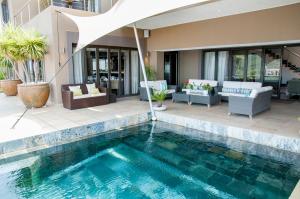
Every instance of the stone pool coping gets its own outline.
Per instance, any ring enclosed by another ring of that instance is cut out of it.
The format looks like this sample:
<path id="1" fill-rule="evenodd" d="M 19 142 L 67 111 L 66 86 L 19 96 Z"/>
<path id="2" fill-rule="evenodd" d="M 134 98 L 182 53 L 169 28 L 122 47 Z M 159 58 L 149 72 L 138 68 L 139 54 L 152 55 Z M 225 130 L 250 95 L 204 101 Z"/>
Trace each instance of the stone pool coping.
<path id="1" fill-rule="evenodd" d="M 167 113 L 168 112 L 156 112 L 157 119 L 160 121 L 177 125 L 206 132 L 215 134 L 226 137 L 229 137 L 241 140 L 275 148 L 296 153 L 300 153 L 300 139 L 289 137 L 279 135 L 267 132 L 258 131 L 249 129 L 226 125 L 219 123 L 201 120 L 188 117 L 181 116 Z"/>
<path id="2" fill-rule="evenodd" d="M 87 138 L 92 136 L 96 136 L 104 132 L 120 128 L 139 124 L 150 120 L 150 112 L 145 112 L 120 118 L 116 118 L 99 122 L 84 125 L 65 129 L 42 134 L 34 135 L 30 137 L 22 138 L 0 143 L 0 159 L 2 159 L 29 152 L 67 143 L 76 141 Z M 300 153 L 300 139 L 282 136 L 280 135 L 232 126 L 226 125 L 219 123 L 206 121 L 172 114 L 165 112 L 156 112 L 157 119 L 160 121 L 185 127 L 201 131 L 218 135 L 237 139 L 274 148 L 296 153 Z"/>
<path id="3" fill-rule="evenodd" d="M 63 144 L 69 143 L 99 135 L 105 132 L 130 126 L 135 125 L 146 122 L 150 120 L 150 116 L 148 112 L 146 112 L 119 118 L 117 118 L 94 123 L 79 126 L 42 134 L 32 136 L 9 141 L 0 143 L 0 160 L 11 157 L 28 153 L 34 151 L 40 150 Z"/>
<path id="4" fill-rule="evenodd" d="M 289 199 L 299 199 L 300 197 L 300 180 L 299 180 L 293 191 L 290 196 Z"/>

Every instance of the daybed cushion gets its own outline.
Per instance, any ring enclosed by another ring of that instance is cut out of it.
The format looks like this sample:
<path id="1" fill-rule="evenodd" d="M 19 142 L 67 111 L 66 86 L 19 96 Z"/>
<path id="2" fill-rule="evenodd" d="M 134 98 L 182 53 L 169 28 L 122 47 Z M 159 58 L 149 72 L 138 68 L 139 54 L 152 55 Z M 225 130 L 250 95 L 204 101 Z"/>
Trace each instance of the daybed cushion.
<path id="1" fill-rule="evenodd" d="M 98 94 L 86 94 L 79 96 L 73 96 L 73 98 L 74 100 L 79 99 L 89 98 L 93 97 L 106 96 L 106 93 L 100 93 Z"/>

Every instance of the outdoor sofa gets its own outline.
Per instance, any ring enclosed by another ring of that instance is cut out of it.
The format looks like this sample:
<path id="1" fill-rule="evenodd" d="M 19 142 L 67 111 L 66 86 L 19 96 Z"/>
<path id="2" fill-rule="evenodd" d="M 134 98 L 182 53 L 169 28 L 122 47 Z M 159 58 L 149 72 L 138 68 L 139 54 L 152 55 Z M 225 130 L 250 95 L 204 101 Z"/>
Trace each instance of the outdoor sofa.
<path id="1" fill-rule="evenodd" d="M 252 90 L 255 89 L 261 88 L 262 87 L 262 83 L 260 82 L 250 82 L 232 81 L 224 81 L 220 92 L 217 93 L 222 96 L 222 100 L 224 101 L 228 101 L 228 97 L 231 96 L 240 96 L 242 97 L 246 95 L 250 95 Z"/>
<path id="2" fill-rule="evenodd" d="M 104 105 L 109 103 L 109 98 L 106 91 L 106 88 L 101 87 L 95 85 L 96 89 L 98 89 L 100 93 L 96 94 L 92 94 L 88 92 L 88 89 L 86 84 L 67 84 L 61 86 L 61 91 L 62 97 L 63 107 L 71 110 L 75 109 L 86 108 L 95 106 Z M 75 86 L 79 86 L 82 92 L 82 95 L 78 96 L 74 96 L 73 92 L 71 90 L 70 92 L 70 87 L 77 87 Z"/>
<path id="3" fill-rule="evenodd" d="M 167 84 L 166 80 L 158 80 L 156 81 L 148 81 L 149 91 L 150 89 L 150 94 L 152 95 L 154 90 L 159 91 L 165 91 L 167 94 L 167 99 L 171 99 L 172 97 L 172 93 L 175 93 L 177 90 L 177 86 L 175 85 L 167 85 Z M 140 100 L 143 101 L 148 101 L 148 98 L 145 83 L 146 82 L 142 81 L 140 83 Z"/>
<path id="4" fill-rule="evenodd" d="M 293 79 L 289 81 L 288 82 L 288 87 L 287 85 L 288 91 L 289 96 L 293 96 L 297 95 L 300 96 L 300 79 Z"/>
<path id="5" fill-rule="evenodd" d="M 231 95 L 227 98 L 229 98 L 228 109 L 228 114 L 231 115 L 232 113 L 237 114 L 248 115 L 251 120 L 254 115 L 255 115 L 271 108 L 271 100 L 273 89 L 270 85 L 265 87 L 257 88 L 256 89 L 252 89 L 250 95 L 246 94 L 243 95 L 245 96 L 237 96 Z"/>

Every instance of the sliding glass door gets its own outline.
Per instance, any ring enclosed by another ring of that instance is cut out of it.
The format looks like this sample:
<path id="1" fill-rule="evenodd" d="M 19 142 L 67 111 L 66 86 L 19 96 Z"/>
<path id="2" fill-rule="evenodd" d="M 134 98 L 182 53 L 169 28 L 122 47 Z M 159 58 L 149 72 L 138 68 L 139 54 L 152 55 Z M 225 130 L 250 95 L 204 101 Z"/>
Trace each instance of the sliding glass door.
<path id="1" fill-rule="evenodd" d="M 267 48 L 269 49 L 265 49 L 265 64 L 264 81 L 264 85 L 267 86 L 273 86 L 274 90 L 273 94 L 278 97 L 280 92 L 281 69 L 281 65 L 282 59 L 281 54 L 282 56 L 282 50 L 279 48 Z"/>
<path id="2" fill-rule="evenodd" d="M 97 69 L 96 60 L 97 62 L 96 55 L 96 48 L 87 48 L 86 51 L 86 74 L 87 78 L 86 79 L 88 83 L 96 83 L 97 77 Z"/>
<path id="3" fill-rule="evenodd" d="M 108 66 L 108 49 L 103 48 L 99 48 L 98 50 L 99 58 L 99 75 L 100 79 L 99 80 L 100 86 L 107 88 L 108 88 L 109 69 Z"/>
<path id="4" fill-rule="evenodd" d="M 176 51 L 172 51 L 170 52 L 165 52 L 164 55 L 164 79 L 166 80 L 168 85 L 177 85 L 178 77 L 178 73 L 177 75 L 178 69 L 178 52 Z"/>
<path id="5" fill-rule="evenodd" d="M 244 51 L 234 51 L 232 55 L 232 71 L 231 80 L 234 81 L 244 81 L 245 69 L 246 69 L 245 65 L 246 61 L 246 52 Z"/>
<path id="6" fill-rule="evenodd" d="M 89 47 L 74 55 L 73 62 L 73 73 L 74 83 L 95 83 L 99 85 L 108 89 L 112 93 L 113 93 L 119 97 L 138 94 L 138 88 L 140 79 L 139 58 L 137 49 L 121 48 L 97 47 Z"/>
<path id="7" fill-rule="evenodd" d="M 255 50 L 250 50 L 248 51 L 247 66 L 247 81 L 254 82 L 261 82 L 262 80 L 262 49 L 253 49 Z"/>

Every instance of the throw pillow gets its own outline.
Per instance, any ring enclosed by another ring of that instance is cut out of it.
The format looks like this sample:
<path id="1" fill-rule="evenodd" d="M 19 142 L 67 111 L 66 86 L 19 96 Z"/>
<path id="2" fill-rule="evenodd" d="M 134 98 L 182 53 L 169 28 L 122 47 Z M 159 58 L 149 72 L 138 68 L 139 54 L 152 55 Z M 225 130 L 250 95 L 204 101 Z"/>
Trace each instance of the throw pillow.
<path id="1" fill-rule="evenodd" d="M 92 87 L 91 92 L 88 92 L 92 95 L 96 95 L 101 93 L 100 92 L 98 88 L 93 88 Z"/>
<path id="2" fill-rule="evenodd" d="M 91 94 L 91 91 L 96 88 L 95 83 L 91 83 L 93 84 L 86 84 L 87 89 L 89 94 Z"/>
<path id="3" fill-rule="evenodd" d="M 69 90 L 73 93 L 73 96 L 79 96 L 83 95 L 82 92 L 81 88 L 79 87 L 81 86 L 69 86 Z"/>

